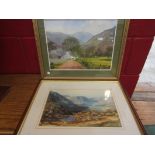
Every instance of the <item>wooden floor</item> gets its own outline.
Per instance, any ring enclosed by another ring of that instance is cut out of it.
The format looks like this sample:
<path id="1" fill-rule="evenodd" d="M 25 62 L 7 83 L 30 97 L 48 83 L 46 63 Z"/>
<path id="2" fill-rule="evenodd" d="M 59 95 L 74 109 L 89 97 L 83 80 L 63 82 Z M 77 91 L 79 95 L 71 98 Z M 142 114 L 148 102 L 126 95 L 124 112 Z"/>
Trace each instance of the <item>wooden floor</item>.
<path id="1" fill-rule="evenodd" d="M 155 125 L 155 83 L 138 83 L 132 97 L 132 101 L 135 108 L 144 126 L 145 125 Z"/>
<path id="2" fill-rule="evenodd" d="M 17 128 L 25 111 L 28 106 L 34 91 L 39 82 L 40 78 L 40 75 L 0 75 L 0 86 L 10 86 L 10 89 L 8 93 L 0 102 L 0 134 L 15 134 Z"/>

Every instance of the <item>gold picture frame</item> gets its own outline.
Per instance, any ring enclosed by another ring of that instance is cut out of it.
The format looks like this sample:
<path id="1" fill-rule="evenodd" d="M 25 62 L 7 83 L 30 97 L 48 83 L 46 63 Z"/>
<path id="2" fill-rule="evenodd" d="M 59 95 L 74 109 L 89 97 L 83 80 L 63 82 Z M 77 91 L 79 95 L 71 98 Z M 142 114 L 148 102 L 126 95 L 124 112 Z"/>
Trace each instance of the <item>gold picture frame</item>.
<path id="1" fill-rule="evenodd" d="M 119 19 L 120 23 L 122 22 L 123 24 L 120 24 L 121 33 L 120 37 L 116 37 L 119 38 L 119 50 L 116 51 L 119 53 L 118 61 L 114 63 L 118 65 L 116 71 L 115 75 L 110 74 L 110 75 L 101 74 L 101 75 L 94 76 L 87 74 L 90 76 L 78 76 L 80 73 L 75 74 L 78 75 L 76 76 L 53 76 L 52 74 L 48 75 L 47 76 L 47 71 L 44 66 L 45 61 L 44 63 L 43 53 L 47 53 L 47 50 L 43 50 L 41 42 L 42 42 L 42 36 L 46 35 L 45 34 L 44 30 L 41 33 L 39 29 L 43 29 L 45 28 L 41 24 L 41 28 L 39 26 L 40 22 L 42 23 L 42 20 L 33 20 L 33 24 L 35 36 L 37 48 L 38 52 L 39 60 L 41 71 L 42 78 L 47 79 L 56 79 L 78 80 L 78 79 L 83 80 L 93 80 L 91 79 L 98 80 L 118 80 L 120 73 L 122 62 L 123 57 L 124 53 L 124 46 L 126 41 L 128 30 L 128 28 L 130 20 L 120 20 Z M 67 73 L 66 72 L 65 70 L 63 73 L 62 71 L 62 75 Z M 78 71 L 75 71 L 75 72 L 71 74 L 74 74 Z M 47 46 L 46 44 L 45 46 Z M 83 72 L 85 72 L 84 70 Z"/>
<path id="2" fill-rule="evenodd" d="M 18 131 L 18 134 L 51 134 L 98 134 L 96 135 L 105 134 L 123 134 L 128 135 L 141 134 L 145 134 L 145 132 L 144 128 L 133 109 L 132 104 L 129 100 L 124 93 L 124 91 L 118 81 L 94 81 L 93 83 L 90 81 L 85 81 L 77 80 L 79 81 L 58 80 L 60 81 L 54 80 L 42 80 L 35 94 L 28 111 Z M 39 124 L 47 98 L 48 94 L 49 91 L 55 89 L 61 89 L 65 88 L 66 89 L 70 89 L 74 86 L 74 89 L 76 84 L 76 88 L 84 89 L 86 84 L 91 91 L 95 86 L 95 89 L 100 89 L 100 91 L 102 91 L 106 89 L 110 89 L 113 93 L 114 100 L 118 110 L 120 119 L 123 123 L 122 127 L 68 127 L 70 126 L 64 127 L 58 126 L 40 127 Z"/>

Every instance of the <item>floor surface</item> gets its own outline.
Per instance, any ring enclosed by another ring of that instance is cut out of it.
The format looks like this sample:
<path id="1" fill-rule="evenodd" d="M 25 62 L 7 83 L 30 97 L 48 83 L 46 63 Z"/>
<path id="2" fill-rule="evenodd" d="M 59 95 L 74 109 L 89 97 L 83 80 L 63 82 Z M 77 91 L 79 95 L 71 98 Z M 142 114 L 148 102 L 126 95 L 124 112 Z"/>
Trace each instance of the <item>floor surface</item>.
<path id="1" fill-rule="evenodd" d="M 138 83 L 132 97 L 132 102 L 142 122 L 146 130 L 147 134 L 155 134 L 155 83 L 151 83 L 141 82 L 142 83 Z"/>
<path id="2" fill-rule="evenodd" d="M 139 78 L 138 83 L 132 97 L 133 103 L 140 117 L 140 118 L 145 126 L 146 130 L 148 134 L 155 134 L 155 40 L 154 40 L 151 48 L 144 66 Z"/>
<path id="3" fill-rule="evenodd" d="M 31 98 L 33 95 L 33 93 L 38 84 L 40 79 L 40 75 L 0 75 L 0 86 L 10 86 L 10 89 L 8 93 L 0 102 L 0 134 L 15 134 L 16 130 L 21 122 L 21 120 L 23 117 L 24 113 L 26 109 L 29 105 Z"/>

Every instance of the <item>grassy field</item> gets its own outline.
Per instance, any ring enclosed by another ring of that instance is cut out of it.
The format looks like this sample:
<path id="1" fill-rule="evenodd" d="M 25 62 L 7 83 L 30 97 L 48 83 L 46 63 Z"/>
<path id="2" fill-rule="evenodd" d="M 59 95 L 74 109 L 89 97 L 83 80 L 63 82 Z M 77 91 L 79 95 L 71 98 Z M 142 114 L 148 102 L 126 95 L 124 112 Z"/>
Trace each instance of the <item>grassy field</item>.
<path id="1" fill-rule="evenodd" d="M 77 61 L 87 68 L 88 69 L 110 69 L 111 63 L 111 57 L 96 57 L 92 58 L 79 58 L 75 60 Z"/>
<path id="2" fill-rule="evenodd" d="M 92 57 L 94 58 L 90 57 L 91 58 L 86 57 L 88 58 L 77 58 L 73 61 L 75 61 L 79 62 L 83 67 L 84 65 L 84 68 L 89 69 L 110 69 L 111 63 L 111 57 Z M 53 60 L 53 63 L 51 63 L 51 67 L 52 69 L 56 68 L 54 69 L 58 68 L 58 67 L 68 61 L 66 60 Z M 72 66 L 71 67 L 72 69 Z"/>

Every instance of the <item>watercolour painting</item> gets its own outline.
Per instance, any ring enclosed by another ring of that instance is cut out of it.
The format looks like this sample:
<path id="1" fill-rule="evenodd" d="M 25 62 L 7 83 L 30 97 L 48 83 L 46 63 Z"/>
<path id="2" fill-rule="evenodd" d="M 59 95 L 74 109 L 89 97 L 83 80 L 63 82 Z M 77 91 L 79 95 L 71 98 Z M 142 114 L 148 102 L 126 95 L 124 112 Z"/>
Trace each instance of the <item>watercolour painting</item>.
<path id="1" fill-rule="evenodd" d="M 121 124 L 118 113 L 110 90 L 106 90 L 104 91 L 104 95 L 97 91 L 85 90 L 67 90 L 67 92 L 63 91 L 55 90 L 57 91 L 50 91 L 43 112 L 39 125 L 43 127 L 46 126 L 61 126 L 92 127 L 121 127 Z"/>
<path id="2" fill-rule="evenodd" d="M 72 19 L 60 20 L 44 20 L 44 24 L 46 40 L 48 54 L 50 66 L 50 69 L 61 70 L 67 69 L 69 70 L 80 69 L 78 70 L 89 69 L 93 69 L 110 70 L 112 66 L 112 62 L 115 40 L 115 35 L 117 27 L 117 20 L 93 19 L 87 19 L 83 20 L 79 19 L 78 20 Z"/>

